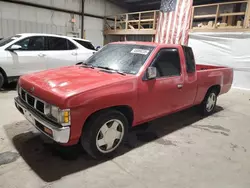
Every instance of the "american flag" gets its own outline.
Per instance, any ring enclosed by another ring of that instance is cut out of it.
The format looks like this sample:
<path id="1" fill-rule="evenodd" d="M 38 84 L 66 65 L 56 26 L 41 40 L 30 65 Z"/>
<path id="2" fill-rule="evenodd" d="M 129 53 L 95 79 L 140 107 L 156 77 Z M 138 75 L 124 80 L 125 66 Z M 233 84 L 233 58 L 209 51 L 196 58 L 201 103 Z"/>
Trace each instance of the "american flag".
<path id="1" fill-rule="evenodd" d="M 180 44 L 186 45 L 188 42 L 188 33 L 190 24 L 192 9 L 193 0 L 162 0 L 161 5 L 160 12 L 158 20 L 155 42 L 159 43 Z"/>

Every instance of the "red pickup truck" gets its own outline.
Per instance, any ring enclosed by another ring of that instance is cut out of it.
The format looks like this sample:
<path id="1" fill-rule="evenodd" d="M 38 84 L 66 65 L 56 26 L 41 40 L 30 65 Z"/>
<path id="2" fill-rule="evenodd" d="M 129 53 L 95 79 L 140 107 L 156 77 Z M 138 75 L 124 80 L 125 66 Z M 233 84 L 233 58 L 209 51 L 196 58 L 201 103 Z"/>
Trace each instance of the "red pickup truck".
<path id="1" fill-rule="evenodd" d="M 231 68 L 203 65 L 195 65 L 194 55 L 190 47 L 179 45 L 173 45 L 139 42 L 119 42 L 109 44 L 104 47 L 84 63 L 80 65 L 60 68 L 22 76 L 19 80 L 17 89 L 19 94 L 15 99 L 15 104 L 18 110 L 40 131 L 58 143 L 67 146 L 81 143 L 82 147 L 93 157 L 107 156 L 113 153 L 122 143 L 127 134 L 129 128 L 184 109 L 197 105 L 199 105 L 203 115 L 209 115 L 214 111 L 218 95 L 223 94 L 229 91 L 231 87 L 233 78 L 233 71 Z"/>

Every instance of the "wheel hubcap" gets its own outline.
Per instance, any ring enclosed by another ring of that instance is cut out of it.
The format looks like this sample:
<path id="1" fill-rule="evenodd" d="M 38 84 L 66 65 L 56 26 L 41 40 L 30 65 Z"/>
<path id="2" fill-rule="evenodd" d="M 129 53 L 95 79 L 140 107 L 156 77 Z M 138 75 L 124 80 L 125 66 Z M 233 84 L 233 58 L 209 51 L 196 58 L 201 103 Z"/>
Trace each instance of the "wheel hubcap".
<path id="1" fill-rule="evenodd" d="M 207 100 L 206 109 L 209 113 L 210 112 L 214 109 L 216 102 L 216 95 L 213 93 L 211 93 Z"/>
<path id="2" fill-rule="evenodd" d="M 119 120 L 118 119 L 114 119 L 105 123 L 100 129 L 97 135 L 96 140 L 96 145 L 99 151 L 103 153 L 108 153 L 114 150 L 118 147 L 121 142 L 124 135 L 124 127 L 123 123 Z"/>

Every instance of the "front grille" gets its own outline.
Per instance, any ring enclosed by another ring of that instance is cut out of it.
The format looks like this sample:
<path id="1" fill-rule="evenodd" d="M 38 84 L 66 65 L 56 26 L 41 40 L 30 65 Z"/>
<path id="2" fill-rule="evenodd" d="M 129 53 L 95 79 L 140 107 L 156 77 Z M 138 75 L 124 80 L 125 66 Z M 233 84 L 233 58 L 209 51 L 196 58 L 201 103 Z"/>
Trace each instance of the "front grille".
<path id="1" fill-rule="evenodd" d="M 37 101 L 36 106 L 36 108 L 39 112 L 44 113 L 44 103 L 40 101 Z"/>
<path id="2" fill-rule="evenodd" d="M 26 95 L 24 90 L 21 90 L 21 97 L 25 102 L 26 100 Z"/>
<path id="3" fill-rule="evenodd" d="M 44 114 L 45 103 L 39 99 L 33 96 L 27 92 L 23 89 L 21 87 L 21 96 L 20 96 L 22 100 L 30 106 L 35 109 L 39 112 L 43 114 Z"/>
<path id="4" fill-rule="evenodd" d="M 35 98 L 28 94 L 27 95 L 27 101 L 29 105 L 34 106 L 35 106 Z"/>

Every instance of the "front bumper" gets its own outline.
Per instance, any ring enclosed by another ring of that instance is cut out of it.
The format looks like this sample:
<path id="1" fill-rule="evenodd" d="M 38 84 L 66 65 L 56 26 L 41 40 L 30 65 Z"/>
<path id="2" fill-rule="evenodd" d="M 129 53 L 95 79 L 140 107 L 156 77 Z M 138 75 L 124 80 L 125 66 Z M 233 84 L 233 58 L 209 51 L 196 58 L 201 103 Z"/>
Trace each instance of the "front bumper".
<path id="1" fill-rule="evenodd" d="M 16 97 L 15 100 L 15 104 L 17 109 L 24 115 L 27 120 L 41 132 L 50 138 L 59 143 L 65 144 L 69 142 L 70 134 L 70 127 L 59 127 L 55 124 L 51 122 L 42 116 L 37 112 L 35 112 L 26 104 L 18 97 Z M 44 132 L 49 129 L 51 132 L 51 134 Z"/>

